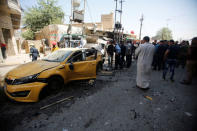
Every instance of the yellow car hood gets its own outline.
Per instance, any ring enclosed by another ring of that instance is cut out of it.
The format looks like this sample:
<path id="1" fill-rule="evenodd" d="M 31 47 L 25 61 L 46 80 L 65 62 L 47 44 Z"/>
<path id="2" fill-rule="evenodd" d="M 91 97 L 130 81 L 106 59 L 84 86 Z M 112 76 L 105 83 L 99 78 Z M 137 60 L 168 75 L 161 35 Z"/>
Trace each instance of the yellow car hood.
<path id="1" fill-rule="evenodd" d="M 40 61 L 30 62 L 26 64 L 21 65 L 15 68 L 8 73 L 7 76 L 17 78 L 19 78 L 32 75 L 42 72 L 44 70 L 58 66 L 61 63 L 55 62 L 50 62 L 39 60 Z"/>

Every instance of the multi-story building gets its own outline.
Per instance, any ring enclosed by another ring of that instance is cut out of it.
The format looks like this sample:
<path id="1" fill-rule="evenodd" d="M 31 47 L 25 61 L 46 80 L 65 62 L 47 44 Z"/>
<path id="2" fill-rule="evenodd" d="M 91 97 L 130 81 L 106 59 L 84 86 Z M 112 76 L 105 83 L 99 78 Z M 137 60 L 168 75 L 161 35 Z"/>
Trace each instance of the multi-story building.
<path id="1" fill-rule="evenodd" d="M 21 9 L 20 5 L 19 0 L 0 0 L 0 42 L 6 44 L 6 53 L 8 56 L 12 55 L 16 55 L 18 53 L 16 40 L 14 36 L 14 30 L 19 29 L 20 27 L 21 13 Z"/>
<path id="2" fill-rule="evenodd" d="M 103 30 L 106 31 L 113 31 L 114 26 L 114 22 L 113 13 L 109 13 L 111 14 L 105 14 L 101 15 L 101 22 L 103 26 Z"/>
<path id="3" fill-rule="evenodd" d="M 97 30 L 104 31 L 113 31 L 114 22 L 113 13 L 109 13 L 111 14 L 102 14 L 101 17 L 101 22 L 91 23 L 84 23 L 84 24 L 86 28 L 91 29 L 96 28 Z M 78 27 L 82 27 L 82 24 L 80 23 L 73 23 L 73 26 Z"/>

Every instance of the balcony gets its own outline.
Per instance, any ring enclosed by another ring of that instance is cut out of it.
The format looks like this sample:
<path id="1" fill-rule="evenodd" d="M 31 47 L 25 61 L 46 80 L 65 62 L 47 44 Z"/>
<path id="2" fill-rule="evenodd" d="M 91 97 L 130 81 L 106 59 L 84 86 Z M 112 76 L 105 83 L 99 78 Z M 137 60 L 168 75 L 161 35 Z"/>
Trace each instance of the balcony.
<path id="1" fill-rule="evenodd" d="M 21 14 L 21 9 L 17 0 L 7 0 L 8 4 L 8 9 L 9 7 L 11 12 L 9 13 L 16 14 Z"/>

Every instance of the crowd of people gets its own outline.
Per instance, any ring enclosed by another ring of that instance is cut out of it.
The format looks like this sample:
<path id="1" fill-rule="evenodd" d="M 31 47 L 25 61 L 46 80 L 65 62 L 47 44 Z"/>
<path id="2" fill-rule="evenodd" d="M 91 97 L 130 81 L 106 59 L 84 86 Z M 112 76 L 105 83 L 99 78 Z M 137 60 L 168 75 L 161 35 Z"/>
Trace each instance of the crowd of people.
<path id="1" fill-rule="evenodd" d="M 108 61 L 108 65 L 111 69 L 112 68 L 112 64 L 114 59 L 114 54 L 115 56 L 115 69 L 123 69 L 121 68 L 125 67 L 129 68 L 130 67 L 132 63 L 132 58 L 134 57 L 132 57 L 135 51 L 135 47 L 131 40 L 127 41 L 122 41 L 119 43 L 114 42 L 116 41 L 110 41 L 108 44 L 107 49 Z"/>
<path id="2" fill-rule="evenodd" d="M 183 41 L 179 43 L 178 41 L 170 40 L 164 40 L 158 41 L 160 42 L 155 41 L 152 43 L 150 43 L 150 39 L 147 35 L 142 41 L 137 48 L 134 45 L 133 41 L 130 40 L 125 42 L 120 40 L 120 44 L 114 41 L 110 41 L 107 46 L 108 62 L 108 66 L 112 68 L 114 55 L 115 55 L 115 70 L 117 69 L 121 69 L 124 67 L 129 68 L 131 65 L 133 58 L 137 58 L 137 74 L 136 81 L 137 85 L 136 86 L 142 89 L 149 89 L 150 85 L 150 75 L 152 70 L 155 70 L 162 71 L 162 76 L 163 80 L 167 80 L 167 73 L 170 72 L 170 80 L 174 83 L 175 68 L 178 68 L 180 66 L 183 68 L 187 67 L 187 74 L 185 78 L 181 83 L 182 84 L 187 84 L 187 85 L 192 83 L 192 79 L 194 74 L 197 70 L 197 37 L 193 38 L 190 45 L 188 41 Z"/>
<path id="3" fill-rule="evenodd" d="M 173 83 L 174 80 L 175 68 L 177 68 L 180 66 L 183 68 L 185 68 L 187 62 L 187 69 L 188 70 L 192 69 L 190 68 L 188 68 L 188 65 L 187 60 L 188 62 L 189 57 L 189 53 L 191 49 L 194 50 L 192 49 L 196 50 L 197 43 L 194 41 L 196 41 L 194 37 L 193 40 L 191 42 L 191 46 L 189 45 L 189 41 L 183 41 L 179 43 L 180 42 L 172 40 L 166 41 L 168 40 L 163 40 L 157 43 L 155 40 L 152 44 L 155 46 L 155 52 L 153 58 L 152 66 L 153 70 L 163 70 L 163 74 L 162 76 L 164 80 L 166 79 L 166 75 L 169 69 L 170 73 L 170 79 Z M 191 82 L 191 80 L 186 80 L 180 83 L 184 84 L 190 84 Z M 192 52 L 192 57 L 195 57 L 195 59 L 193 60 L 197 59 L 195 52 Z M 197 68 L 197 65 L 196 66 Z"/>

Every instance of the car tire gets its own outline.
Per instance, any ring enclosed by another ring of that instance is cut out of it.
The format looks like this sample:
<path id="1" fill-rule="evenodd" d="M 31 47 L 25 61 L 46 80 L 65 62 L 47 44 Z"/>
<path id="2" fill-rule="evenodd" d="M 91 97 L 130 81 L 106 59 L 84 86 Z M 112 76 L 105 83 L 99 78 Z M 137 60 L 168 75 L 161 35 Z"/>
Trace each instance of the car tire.
<path id="1" fill-rule="evenodd" d="M 63 78 L 57 77 L 56 76 L 51 78 L 50 78 L 48 82 L 48 86 L 49 92 L 57 92 L 58 90 L 63 88 L 64 84 L 63 80 L 61 79 Z"/>
<path id="2" fill-rule="evenodd" d="M 61 89 L 64 87 L 64 83 L 62 79 L 59 77 L 51 77 L 53 78 L 49 78 L 48 81 L 48 85 L 44 87 L 41 91 L 39 95 L 39 100 L 41 100 L 54 93 L 56 93 Z"/>

